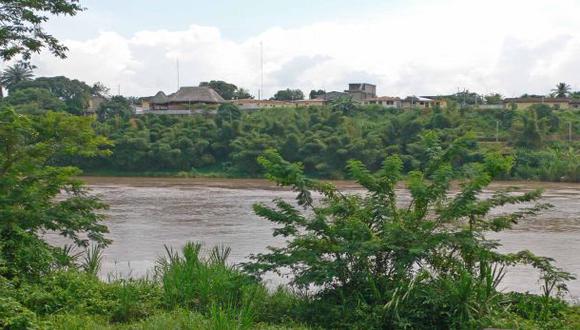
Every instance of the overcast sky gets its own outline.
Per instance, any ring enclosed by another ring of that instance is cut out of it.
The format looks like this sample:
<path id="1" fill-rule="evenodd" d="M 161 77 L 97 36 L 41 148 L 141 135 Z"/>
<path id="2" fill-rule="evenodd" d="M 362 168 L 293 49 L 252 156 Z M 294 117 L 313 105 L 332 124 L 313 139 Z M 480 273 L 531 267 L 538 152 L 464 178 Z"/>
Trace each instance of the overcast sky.
<path id="1" fill-rule="evenodd" d="M 349 82 L 367 82 L 376 84 L 380 95 L 394 96 L 448 94 L 464 88 L 482 93 L 499 92 L 508 97 L 525 93 L 546 94 L 558 82 L 563 81 L 580 90 L 580 0 L 465 0 L 417 1 L 340 0 L 246 1 L 126 0 L 80 0 L 87 10 L 75 17 L 59 17 L 47 24 L 47 30 L 62 40 L 70 48 L 68 60 L 60 60 L 43 53 L 35 57 L 36 74 L 45 76 L 64 75 L 91 83 L 100 81 L 116 92 L 119 85 L 122 94 L 137 96 L 153 95 L 158 91 L 173 92 L 177 87 L 176 62 L 179 58 L 181 86 L 196 85 L 201 81 L 224 80 L 245 88 L 256 96 L 260 85 L 260 41 L 264 49 L 264 96 L 271 96 L 278 88 L 299 88 L 308 93 L 310 89 L 343 90 Z"/>

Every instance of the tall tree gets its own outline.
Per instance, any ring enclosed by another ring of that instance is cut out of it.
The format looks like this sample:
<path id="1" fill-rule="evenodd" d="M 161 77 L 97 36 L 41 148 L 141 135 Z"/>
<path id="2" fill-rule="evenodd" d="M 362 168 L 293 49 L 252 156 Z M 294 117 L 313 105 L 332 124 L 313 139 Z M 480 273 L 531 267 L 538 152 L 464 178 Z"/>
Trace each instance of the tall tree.
<path id="1" fill-rule="evenodd" d="M 249 91 L 243 88 L 238 88 L 234 94 L 233 99 L 253 99 L 254 97 L 249 92 Z"/>
<path id="2" fill-rule="evenodd" d="M 284 90 L 280 90 L 274 95 L 273 99 L 275 100 L 284 101 L 303 100 L 304 98 L 304 93 L 299 89 L 288 89 Z"/>
<path id="3" fill-rule="evenodd" d="M 21 62 L 19 62 L 5 69 L 0 77 L 0 84 L 6 88 L 10 91 L 15 86 L 19 83 L 32 80 L 34 75 L 31 66 Z"/>
<path id="4" fill-rule="evenodd" d="M 106 207 L 97 197 L 89 195 L 82 182 L 75 178 L 81 172 L 73 167 L 62 167 L 57 165 L 63 158 L 81 156 L 95 156 L 109 153 L 104 147 L 108 145 L 107 139 L 95 135 L 92 118 L 74 116 L 64 113 L 50 112 L 31 118 L 18 114 L 10 108 L 0 109 L 0 220 L 0 275 L 8 278 L 41 276 L 58 266 L 64 251 L 48 244 L 42 237 L 47 230 L 61 234 L 80 246 L 86 246 L 92 241 L 103 246 L 110 242 L 103 236 L 108 230 L 101 222 L 104 217 L 97 212 Z"/>
<path id="5" fill-rule="evenodd" d="M 309 98 L 311 99 L 315 99 L 319 96 L 325 95 L 327 93 L 323 90 L 311 90 L 309 94 Z"/>
<path id="6" fill-rule="evenodd" d="M 200 83 L 201 88 L 202 87 L 209 87 L 213 89 L 221 96 L 226 100 L 230 100 L 234 98 L 234 95 L 238 89 L 236 85 L 220 80 L 213 80 L 209 82 L 204 82 Z"/>
<path id="7" fill-rule="evenodd" d="M 571 91 L 571 86 L 567 84 L 564 82 L 559 82 L 553 90 L 552 88 L 552 96 L 560 98 L 564 98 L 568 97 Z"/>
<path id="8" fill-rule="evenodd" d="M 20 113 L 39 114 L 49 111 L 65 111 L 66 107 L 65 103 L 57 97 L 50 93 L 48 90 L 40 88 L 28 88 L 26 89 L 22 89 L 16 90 L 4 99 L 4 103 L 14 106 L 15 110 Z"/>
<path id="9" fill-rule="evenodd" d="M 91 88 L 91 94 L 95 96 L 101 96 L 105 97 L 109 95 L 110 91 L 110 89 L 101 82 L 95 82 Z"/>
<path id="10" fill-rule="evenodd" d="M 112 97 L 112 98 L 101 103 L 96 111 L 97 117 L 100 121 L 104 121 L 111 118 L 118 117 L 122 118 L 127 119 L 132 115 L 133 111 L 130 103 L 128 99 L 122 96 L 118 95 Z"/>
<path id="11" fill-rule="evenodd" d="M 93 91 L 92 87 L 81 81 L 62 76 L 56 77 L 39 77 L 34 80 L 21 82 L 12 87 L 14 91 L 27 88 L 43 88 L 48 90 L 52 94 L 65 102 L 66 106 L 67 106 L 66 111 L 74 114 L 82 114 L 88 106 L 89 99 Z"/>

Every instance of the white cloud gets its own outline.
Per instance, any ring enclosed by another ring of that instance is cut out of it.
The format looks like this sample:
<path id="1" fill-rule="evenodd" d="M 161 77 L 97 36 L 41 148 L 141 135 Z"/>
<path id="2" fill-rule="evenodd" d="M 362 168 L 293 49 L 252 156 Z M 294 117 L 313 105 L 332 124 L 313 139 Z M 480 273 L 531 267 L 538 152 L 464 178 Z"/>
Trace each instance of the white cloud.
<path id="1" fill-rule="evenodd" d="M 288 29 L 274 27 L 244 41 L 236 42 L 223 37 L 218 28 L 194 25 L 184 31 L 141 31 L 128 38 L 113 32 L 103 32 L 94 39 L 65 41 L 70 49 L 68 60 L 62 61 L 43 53 L 36 61 L 39 75 L 65 75 L 90 82 L 101 81 L 115 90 L 120 83 L 124 95 L 152 95 L 158 90 L 173 91 L 176 87 L 176 58 L 180 61 L 181 85 L 193 85 L 205 80 L 220 79 L 232 82 L 257 94 L 260 78 L 260 41 L 264 43 L 265 96 L 270 95 L 282 87 L 300 88 L 307 92 L 311 89 L 342 90 L 349 81 L 367 80 L 377 84 L 380 94 L 394 95 L 451 93 L 459 87 L 486 93 L 496 91 L 508 96 L 524 93 L 546 93 L 556 82 L 565 81 L 580 89 L 580 23 L 575 14 L 580 12 L 580 2 L 571 0 L 545 1 L 451 1 L 434 3 L 423 1 L 415 2 L 401 9 L 375 13 L 372 17 L 356 17 L 347 23 L 329 21 Z"/>

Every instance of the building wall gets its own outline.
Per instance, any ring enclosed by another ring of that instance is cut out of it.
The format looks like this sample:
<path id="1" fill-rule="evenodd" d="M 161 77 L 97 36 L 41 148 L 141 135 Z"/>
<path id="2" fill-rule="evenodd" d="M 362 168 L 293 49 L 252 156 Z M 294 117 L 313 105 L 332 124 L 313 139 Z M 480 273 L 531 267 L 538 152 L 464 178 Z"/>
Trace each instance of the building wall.
<path id="1" fill-rule="evenodd" d="M 376 86 L 371 84 L 361 83 L 356 83 L 354 84 L 349 84 L 349 88 L 346 92 L 351 96 L 353 100 L 359 101 L 363 101 L 369 98 L 376 98 Z"/>
<path id="2" fill-rule="evenodd" d="M 555 109 L 570 109 L 570 104 L 566 102 L 510 102 L 512 103 L 507 103 L 505 104 L 505 108 L 510 108 L 512 104 L 516 104 L 518 110 L 526 110 L 532 106 L 536 105 L 541 104 L 547 105 Z"/>
<path id="3" fill-rule="evenodd" d="M 326 102 L 318 100 L 303 100 L 301 101 L 297 101 L 293 103 L 297 106 L 321 106 L 325 104 Z"/>
<path id="4" fill-rule="evenodd" d="M 399 100 L 371 100 L 369 101 L 363 101 L 364 106 L 365 105 L 379 105 L 388 108 L 401 108 L 403 103 Z"/>
<path id="5" fill-rule="evenodd" d="M 403 101 L 402 103 L 402 107 L 405 108 L 431 108 L 435 105 L 434 102 L 419 101 L 411 102 L 407 101 Z"/>

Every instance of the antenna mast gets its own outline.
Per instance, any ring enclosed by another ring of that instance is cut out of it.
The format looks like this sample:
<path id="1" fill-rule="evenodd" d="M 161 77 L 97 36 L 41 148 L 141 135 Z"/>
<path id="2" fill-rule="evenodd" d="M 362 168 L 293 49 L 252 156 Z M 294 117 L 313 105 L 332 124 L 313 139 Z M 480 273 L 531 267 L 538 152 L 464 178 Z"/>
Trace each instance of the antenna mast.
<path id="1" fill-rule="evenodd" d="M 260 87 L 259 100 L 263 99 L 262 98 L 263 92 L 263 76 L 264 78 L 263 69 L 263 43 L 264 42 L 260 41 L 260 64 L 261 72 L 260 83 Z"/>
<path id="2" fill-rule="evenodd" d="M 180 88 L 180 74 L 179 63 L 179 59 L 176 59 L 176 63 L 177 77 L 177 90 L 181 89 Z"/>

